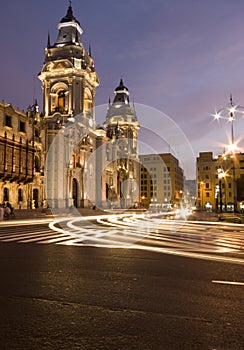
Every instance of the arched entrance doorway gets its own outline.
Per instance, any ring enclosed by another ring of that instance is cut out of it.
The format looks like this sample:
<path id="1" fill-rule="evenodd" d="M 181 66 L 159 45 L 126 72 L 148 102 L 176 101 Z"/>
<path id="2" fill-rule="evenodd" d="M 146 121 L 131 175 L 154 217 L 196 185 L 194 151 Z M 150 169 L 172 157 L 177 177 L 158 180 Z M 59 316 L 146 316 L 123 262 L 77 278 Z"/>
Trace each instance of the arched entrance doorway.
<path id="1" fill-rule="evenodd" d="M 72 194 L 73 204 L 76 208 L 78 205 L 78 183 L 76 179 L 74 178 L 72 181 Z"/>

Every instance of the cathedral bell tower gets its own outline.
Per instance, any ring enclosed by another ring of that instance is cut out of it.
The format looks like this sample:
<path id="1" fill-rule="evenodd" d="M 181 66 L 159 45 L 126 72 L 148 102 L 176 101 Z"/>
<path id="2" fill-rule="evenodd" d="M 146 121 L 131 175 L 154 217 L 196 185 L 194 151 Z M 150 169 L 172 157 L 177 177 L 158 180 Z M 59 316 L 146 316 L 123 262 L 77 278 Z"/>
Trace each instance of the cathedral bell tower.
<path id="1" fill-rule="evenodd" d="M 48 204 L 50 208 L 64 208 L 83 205 L 84 201 L 87 200 L 83 183 L 83 179 L 86 169 L 86 161 L 93 148 L 94 143 L 92 139 L 95 129 L 94 100 L 96 88 L 99 84 L 99 80 L 94 67 L 94 61 L 91 55 L 91 49 L 88 53 L 84 48 L 81 41 L 82 30 L 80 24 L 73 14 L 71 1 L 66 14 L 60 21 L 58 25 L 58 34 L 55 43 L 51 44 L 49 34 L 45 54 L 45 60 L 41 71 L 38 76 L 42 83 L 43 95 L 43 106 L 44 122 L 46 126 L 46 147 L 47 153 L 46 157 L 45 174 L 46 188 Z M 80 140 L 80 134 L 86 135 L 89 129 L 89 137 Z M 72 129 L 69 125 L 73 125 Z"/>
<path id="2" fill-rule="evenodd" d="M 116 201 L 115 205 L 124 208 L 129 208 L 135 205 L 138 199 L 140 185 L 139 180 L 138 145 L 138 131 L 140 127 L 134 106 L 130 106 L 129 91 L 121 78 L 119 85 L 114 92 L 115 95 L 112 104 L 109 102 L 106 120 L 104 124 L 107 131 L 107 136 L 110 140 L 109 145 L 109 151 L 110 157 L 113 163 L 110 167 L 114 168 L 110 173 L 114 175 L 109 179 L 107 187 L 113 188 L 113 196 L 114 198 L 116 193 Z M 107 197 L 109 197 L 109 190 L 108 193 Z"/>
<path id="3" fill-rule="evenodd" d="M 45 50 L 45 58 L 43 67 L 38 77 L 42 81 L 43 97 L 43 108 L 44 118 L 48 130 L 52 130 L 52 133 L 48 135 L 48 148 L 52 139 L 51 135 L 69 120 L 82 112 L 85 119 L 86 118 L 90 125 L 94 125 L 94 100 L 96 88 L 99 84 L 99 80 L 94 67 L 94 61 L 91 55 L 90 49 L 87 53 L 81 42 L 82 31 L 80 24 L 73 14 L 71 3 L 68 8 L 66 16 L 62 18 L 58 25 L 58 35 L 55 43 L 51 46 L 49 34 L 48 37 L 47 46 Z"/>

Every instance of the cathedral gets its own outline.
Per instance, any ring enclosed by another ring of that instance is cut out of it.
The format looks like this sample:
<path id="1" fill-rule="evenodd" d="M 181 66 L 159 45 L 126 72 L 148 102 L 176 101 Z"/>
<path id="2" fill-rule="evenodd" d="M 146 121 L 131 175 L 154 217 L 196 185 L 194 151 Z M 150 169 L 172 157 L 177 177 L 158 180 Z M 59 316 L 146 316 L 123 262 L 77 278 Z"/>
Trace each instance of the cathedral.
<path id="1" fill-rule="evenodd" d="M 87 52 L 83 46 L 81 38 L 83 31 L 79 22 L 74 16 L 71 3 L 66 14 L 59 22 L 57 40 L 52 44 L 49 34 L 45 51 L 44 64 L 38 76 L 42 84 L 43 98 L 43 113 L 39 113 L 37 102 L 29 107 L 26 114 L 13 110 L 6 114 L 11 107 L 5 104 L 1 107 L 0 121 L 3 125 L 4 132 L 0 135 L 1 158 L 0 163 L 0 179 L 1 193 L 0 202 L 9 201 L 17 208 L 37 208 L 41 206 L 47 206 L 60 209 L 64 208 L 97 206 L 102 209 L 109 208 L 128 208 L 136 205 L 139 200 L 139 163 L 137 142 L 138 136 L 139 124 L 134 107 L 130 104 L 129 91 L 121 79 L 114 92 L 114 100 L 109 102 L 107 112 L 103 126 L 98 128 L 95 117 L 95 96 L 99 81 L 90 48 Z M 11 113 L 17 126 L 13 129 Z"/>

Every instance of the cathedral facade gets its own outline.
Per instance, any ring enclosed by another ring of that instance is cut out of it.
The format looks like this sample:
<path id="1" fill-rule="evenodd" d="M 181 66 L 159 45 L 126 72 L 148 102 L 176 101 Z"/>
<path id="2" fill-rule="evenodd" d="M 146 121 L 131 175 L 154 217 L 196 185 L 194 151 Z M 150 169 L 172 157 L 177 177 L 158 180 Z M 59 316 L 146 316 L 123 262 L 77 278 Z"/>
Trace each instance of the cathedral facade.
<path id="1" fill-rule="evenodd" d="M 98 127 L 95 118 L 95 99 L 96 89 L 99 85 L 99 79 L 95 69 L 94 62 L 90 48 L 87 52 L 82 43 L 81 36 L 83 31 L 78 20 L 74 17 L 71 3 L 66 14 L 60 21 L 58 25 L 58 32 L 56 41 L 52 44 L 49 35 L 45 52 L 44 64 L 38 76 L 42 83 L 43 97 L 43 112 L 39 114 L 39 108 L 36 101 L 23 112 L 4 102 L 0 102 L 0 203 L 10 202 L 15 208 L 24 209 L 32 209 L 49 206 L 54 209 L 95 206 L 102 209 L 109 208 L 128 208 L 134 206 L 139 200 L 139 174 L 137 142 L 139 125 L 135 111 L 129 100 L 129 91 L 122 79 L 116 89 L 113 101 L 109 103 L 107 113 L 103 127 Z"/>
<path id="2" fill-rule="evenodd" d="M 139 182 L 137 140 L 139 125 L 134 108 L 130 104 L 128 90 L 121 79 L 119 86 L 115 90 L 114 102 L 109 103 L 107 116 L 103 128 L 97 128 L 94 111 L 96 89 L 99 85 L 99 80 L 94 64 L 90 49 L 86 51 L 83 46 L 81 39 L 83 31 L 78 21 L 74 16 L 71 4 L 68 8 L 66 16 L 62 18 L 58 25 L 58 33 L 56 43 L 52 44 L 48 35 L 44 64 L 38 77 L 42 81 L 43 97 L 43 119 L 45 126 L 45 148 L 46 152 L 45 177 L 45 193 L 48 204 L 51 208 L 84 207 L 95 205 L 102 208 L 115 207 L 122 207 L 127 208 L 133 206 L 139 195 Z"/>

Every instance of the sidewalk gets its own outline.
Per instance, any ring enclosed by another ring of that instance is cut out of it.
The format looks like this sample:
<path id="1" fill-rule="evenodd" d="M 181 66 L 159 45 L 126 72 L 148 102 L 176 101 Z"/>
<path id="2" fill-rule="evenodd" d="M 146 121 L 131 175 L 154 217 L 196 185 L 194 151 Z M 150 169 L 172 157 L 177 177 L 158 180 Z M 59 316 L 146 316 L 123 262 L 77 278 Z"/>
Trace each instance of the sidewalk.
<path id="1" fill-rule="evenodd" d="M 188 220 L 205 221 L 219 221 L 219 215 L 217 213 L 213 212 L 199 211 L 195 211 L 197 212 L 194 212 L 189 216 Z"/>
<path id="2" fill-rule="evenodd" d="M 15 209 L 15 217 L 10 217 L 9 221 L 10 220 L 20 220 L 31 219 L 52 218 L 66 216 L 91 216 L 107 214 L 107 213 L 98 209 L 82 208 L 75 208 L 75 210 L 71 210 L 67 209 L 57 211 L 57 210 L 52 212 L 51 209 L 46 209 L 44 210 L 40 208 L 36 209 Z"/>

